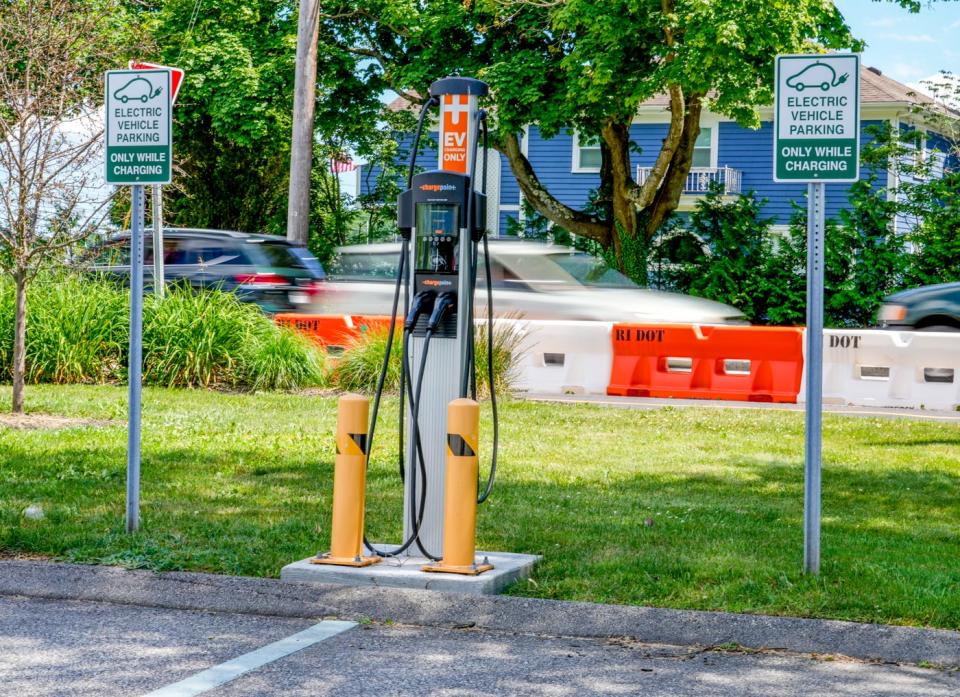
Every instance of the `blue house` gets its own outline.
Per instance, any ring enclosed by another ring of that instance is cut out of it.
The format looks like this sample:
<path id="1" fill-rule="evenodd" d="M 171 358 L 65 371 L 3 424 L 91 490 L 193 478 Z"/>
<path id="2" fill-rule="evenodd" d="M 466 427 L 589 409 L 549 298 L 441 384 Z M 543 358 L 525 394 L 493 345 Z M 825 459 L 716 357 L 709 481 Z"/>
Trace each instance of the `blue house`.
<path id="1" fill-rule="evenodd" d="M 693 211 L 697 200 L 717 184 L 728 197 L 753 191 L 759 199 L 767 199 L 762 214 L 775 220 L 774 229 L 786 229 L 795 203 L 805 202 L 806 185 L 773 182 L 773 106 L 760 109 L 762 125 L 756 130 L 743 127 L 724 116 L 704 110 L 691 168 L 677 213 Z M 546 139 L 535 125 L 527 127 L 522 138 L 522 148 L 543 185 L 562 202 L 577 209 L 584 207 L 591 191 L 599 186 L 600 150 L 597 137 L 570 131 Z M 933 100 L 869 67 L 861 70 L 861 145 L 870 140 L 869 128 L 885 123 L 902 131 L 925 128 L 914 109 Z M 497 236 L 507 236 L 509 219 L 522 216 L 521 192 L 505 157 L 493 150 L 489 151 L 487 220 L 490 232 Z M 630 155 L 636 181 L 642 184 L 657 156 L 669 125 L 668 97 L 650 99 L 639 107 L 630 134 L 640 150 Z M 934 173 L 944 167 L 943 140 L 937 133 L 926 133 L 915 157 L 932 159 Z M 833 184 L 826 187 L 828 217 L 834 217 L 847 203 L 849 185 Z M 879 172 L 876 185 L 891 190 L 897 188 L 898 167 Z M 428 169 L 436 166 L 436 153 L 428 150 L 418 161 Z M 360 193 L 368 193 L 372 172 L 360 172 Z M 405 108 L 405 101 L 397 99 L 390 108 Z M 897 224 L 906 228 L 910 221 L 900 220 Z"/>

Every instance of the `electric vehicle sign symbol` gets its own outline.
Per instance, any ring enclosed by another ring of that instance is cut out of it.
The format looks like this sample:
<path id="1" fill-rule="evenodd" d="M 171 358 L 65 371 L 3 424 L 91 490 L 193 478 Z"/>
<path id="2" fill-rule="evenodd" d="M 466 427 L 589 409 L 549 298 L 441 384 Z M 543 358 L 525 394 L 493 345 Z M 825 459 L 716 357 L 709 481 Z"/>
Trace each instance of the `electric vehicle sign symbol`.
<path id="1" fill-rule="evenodd" d="M 838 78 L 835 71 L 830 65 L 817 61 L 786 79 L 786 85 L 795 89 L 800 92 L 807 88 L 819 88 L 824 92 L 829 91 L 831 87 L 837 87 L 845 82 L 850 75 L 846 72 Z"/>

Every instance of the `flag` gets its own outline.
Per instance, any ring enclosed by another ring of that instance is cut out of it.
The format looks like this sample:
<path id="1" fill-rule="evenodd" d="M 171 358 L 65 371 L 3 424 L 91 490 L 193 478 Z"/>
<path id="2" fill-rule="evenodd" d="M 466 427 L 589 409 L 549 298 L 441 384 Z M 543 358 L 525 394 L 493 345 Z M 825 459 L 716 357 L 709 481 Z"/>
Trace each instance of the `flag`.
<path id="1" fill-rule="evenodd" d="M 350 158 L 344 159 L 331 158 L 331 172 L 339 174 L 340 173 L 353 171 L 357 169 L 357 166 Z"/>

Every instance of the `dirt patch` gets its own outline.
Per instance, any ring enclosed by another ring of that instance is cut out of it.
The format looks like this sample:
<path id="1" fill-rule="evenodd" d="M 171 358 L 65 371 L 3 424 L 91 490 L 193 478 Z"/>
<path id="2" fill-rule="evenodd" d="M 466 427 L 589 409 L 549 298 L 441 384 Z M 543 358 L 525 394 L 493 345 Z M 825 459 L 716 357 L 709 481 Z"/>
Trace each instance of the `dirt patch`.
<path id="1" fill-rule="evenodd" d="M 116 425 L 116 422 L 100 419 L 67 417 L 35 413 L 33 414 L 0 414 L 0 428 L 5 428 L 24 430 L 55 430 L 59 429 L 91 426 L 100 427 Z"/>
<path id="2" fill-rule="evenodd" d="M 7 560 L 20 561 L 44 561 L 52 559 L 50 556 L 31 552 L 23 552 L 15 550 L 4 549 L 0 549 L 0 560 L 9 561 Z"/>
<path id="3" fill-rule="evenodd" d="M 333 397 L 341 395 L 342 391 L 336 388 L 321 388 L 316 387 L 312 388 L 305 388 L 297 392 L 299 395 L 311 397 Z"/>

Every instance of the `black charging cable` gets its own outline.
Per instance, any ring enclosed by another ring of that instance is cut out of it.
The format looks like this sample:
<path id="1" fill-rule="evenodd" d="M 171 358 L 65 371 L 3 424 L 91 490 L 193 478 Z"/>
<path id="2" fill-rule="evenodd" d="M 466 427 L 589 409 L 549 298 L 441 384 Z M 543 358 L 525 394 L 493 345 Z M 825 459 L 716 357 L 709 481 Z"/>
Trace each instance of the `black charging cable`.
<path id="1" fill-rule="evenodd" d="M 411 535 L 396 549 L 389 552 L 375 548 L 364 535 L 364 546 L 381 557 L 395 557 L 406 551 L 416 540 L 419 547 L 419 534 L 425 510 L 426 500 L 426 470 L 417 419 L 419 400 L 419 394 L 415 399 L 409 379 L 403 379 L 400 386 L 402 395 L 404 390 L 408 390 L 414 421 L 414 431 L 413 438 L 415 446 L 414 460 L 411 464 L 410 489 L 411 513 Z M 413 375 L 407 365 L 409 338 L 420 316 L 433 310 L 435 295 L 435 291 L 425 291 L 415 296 L 405 317 L 401 362 L 408 368 L 405 372 L 407 376 Z M 417 494 L 417 486 L 416 469 L 418 465 L 423 483 L 419 498 Z M 378 389 L 382 389 L 383 379 L 378 383 Z M 395 316 L 390 326 L 395 326 Z"/>
<path id="2" fill-rule="evenodd" d="M 398 265 L 387 342 L 378 380 L 368 433 L 366 465 L 369 465 L 382 395 L 393 347 L 400 294 L 403 289 L 403 315 L 405 319 L 409 316 L 410 296 L 406 289 L 409 272 L 408 261 L 409 253 L 410 231 L 400 232 L 403 238 Z M 401 359 L 400 390 L 398 416 L 398 462 L 401 481 L 405 481 L 404 452 L 405 408 L 405 386 L 409 381 L 406 361 Z M 407 181 L 407 188 L 411 189 L 415 170 L 417 153 L 426 118 L 431 107 L 439 103 L 438 97 L 430 97 L 422 107 L 410 154 Z M 411 537 L 396 550 L 389 553 L 374 549 L 364 534 L 363 541 L 365 547 L 380 556 L 396 556 L 407 549 L 419 533 L 419 529 L 425 507 L 425 495 L 421 500 L 417 517 L 412 528 Z M 422 446 L 418 438 L 414 445 L 422 461 Z M 403 346 L 400 351 L 405 352 Z"/>

